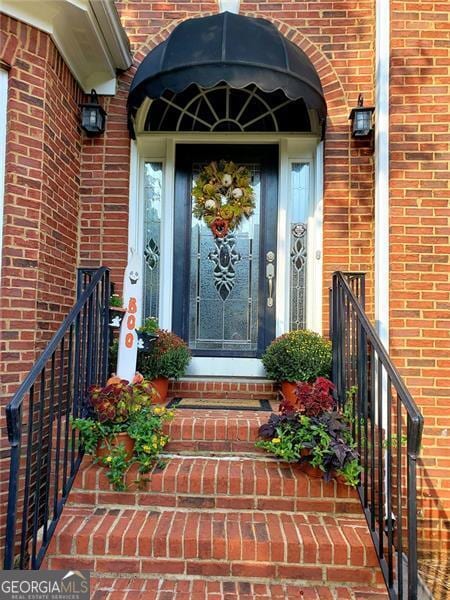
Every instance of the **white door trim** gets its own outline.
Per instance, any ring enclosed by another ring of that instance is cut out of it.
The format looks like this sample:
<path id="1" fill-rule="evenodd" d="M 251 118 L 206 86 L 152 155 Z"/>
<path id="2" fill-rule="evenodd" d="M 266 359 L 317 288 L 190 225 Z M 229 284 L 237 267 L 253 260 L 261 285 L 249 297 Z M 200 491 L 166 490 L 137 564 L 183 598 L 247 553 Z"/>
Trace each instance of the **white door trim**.
<path id="1" fill-rule="evenodd" d="M 220 134 L 178 133 L 168 135 L 142 134 L 137 137 L 136 143 L 132 142 L 130 166 L 129 245 L 136 248 L 143 254 L 143 183 L 144 163 L 150 161 L 163 163 L 163 180 L 161 221 L 160 306 L 159 323 L 161 328 L 171 329 L 172 323 L 173 241 L 175 158 L 177 144 L 195 143 L 258 144 L 278 144 L 280 149 L 279 178 L 279 193 L 276 295 L 276 335 L 280 335 L 289 329 L 289 247 L 290 240 L 289 223 L 290 165 L 294 162 L 310 163 L 310 216 L 308 222 L 307 313 L 307 327 L 320 333 L 322 328 L 322 232 L 323 210 L 323 143 L 310 134 L 281 136 L 274 134 Z M 193 357 L 187 375 L 194 376 L 231 376 L 264 377 L 264 370 L 260 359 Z"/>

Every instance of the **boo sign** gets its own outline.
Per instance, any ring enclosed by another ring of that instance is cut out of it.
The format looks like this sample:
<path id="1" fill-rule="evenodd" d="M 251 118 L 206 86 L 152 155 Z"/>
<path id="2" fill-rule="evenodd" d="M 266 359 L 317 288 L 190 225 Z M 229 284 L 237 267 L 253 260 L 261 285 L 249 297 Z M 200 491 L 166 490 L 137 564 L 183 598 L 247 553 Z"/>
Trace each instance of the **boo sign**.
<path id="1" fill-rule="evenodd" d="M 128 263 L 124 273 L 123 294 L 124 307 L 126 312 L 122 321 L 119 338 L 118 356 L 117 365 L 117 376 L 131 382 L 136 372 L 136 365 L 138 342 L 138 338 L 136 328 L 140 326 L 142 317 L 142 260 L 138 254 L 131 247 L 128 258 Z"/>

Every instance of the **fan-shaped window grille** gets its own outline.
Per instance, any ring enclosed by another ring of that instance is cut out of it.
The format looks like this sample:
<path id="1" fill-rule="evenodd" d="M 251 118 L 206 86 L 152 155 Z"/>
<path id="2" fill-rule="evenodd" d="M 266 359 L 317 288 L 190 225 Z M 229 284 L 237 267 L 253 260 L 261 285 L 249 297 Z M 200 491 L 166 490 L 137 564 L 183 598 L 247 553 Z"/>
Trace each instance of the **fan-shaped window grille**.
<path id="1" fill-rule="evenodd" d="M 153 101 L 148 112 L 145 127 L 145 131 L 198 131 L 221 132 L 309 132 L 311 128 L 308 112 L 302 99 L 292 101 L 280 90 L 269 93 L 263 92 L 254 85 L 241 89 L 232 88 L 226 84 L 221 84 L 213 88 L 205 89 L 194 84 L 178 94 L 168 91 L 161 97 Z"/>

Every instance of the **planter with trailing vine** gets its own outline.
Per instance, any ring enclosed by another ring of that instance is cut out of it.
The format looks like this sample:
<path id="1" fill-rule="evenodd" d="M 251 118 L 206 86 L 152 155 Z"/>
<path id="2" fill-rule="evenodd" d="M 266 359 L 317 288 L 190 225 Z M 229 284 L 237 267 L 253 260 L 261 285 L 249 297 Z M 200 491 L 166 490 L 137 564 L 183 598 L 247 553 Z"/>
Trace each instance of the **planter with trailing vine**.
<path id="1" fill-rule="evenodd" d="M 170 438 L 162 432 L 163 423 L 173 418 L 174 412 L 152 404 L 157 394 L 150 382 L 144 380 L 141 374 L 137 374 L 131 383 L 116 377 L 111 377 L 105 386 L 91 386 L 89 393 L 90 416 L 71 420 L 73 429 L 79 432 L 81 446 L 84 452 L 92 455 L 95 462 L 107 468 L 106 474 L 114 489 L 119 491 L 127 488 L 127 473 L 132 465 L 136 465 L 139 476 L 149 472 L 159 461 L 159 454 Z"/>
<path id="2" fill-rule="evenodd" d="M 300 469 L 312 476 L 322 476 L 327 481 L 334 477 L 353 487 L 358 486 L 361 469 L 359 459 L 351 433 L 351 423 L 349 418 L 337 410 L 335 400 L 333 396 L 334 386 L 328 379 L 319 376 L 313 384 L 302 382 L 297 385 L 296 394 L 296 403 L 282 402 L 280 406 L 281 410 L 280 414 L 272 414 L 267 423 L 261 426 L 259 430 L 260 439 L 256 446 L 285 461 L 298 464 Z"/>

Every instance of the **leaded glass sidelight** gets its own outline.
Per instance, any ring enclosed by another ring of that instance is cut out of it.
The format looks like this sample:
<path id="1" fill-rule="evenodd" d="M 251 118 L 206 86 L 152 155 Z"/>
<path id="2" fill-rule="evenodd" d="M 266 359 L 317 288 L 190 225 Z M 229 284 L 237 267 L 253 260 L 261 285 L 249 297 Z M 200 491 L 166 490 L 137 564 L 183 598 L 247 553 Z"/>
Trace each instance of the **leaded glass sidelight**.
<path id="1" fill-rule="evenodd" d="M 307 229 L 309 212 L 310 182 L 310 167 L 308 163 L 293 162 L 291 165 L 290 196 L 289 212 L 290 216 L 290 289 L 290 330 L 306 329 L 306 292 L 307 270 L 307 241 L 308 233 Z"/>
<path id="2" fill-rule="evenodd" d="M 161 225 L 162 179 L 163 171 L 161 162 L 145 162 L 144 167 L 144 245 L 143 249 L 144 263 L 144 317 L 159 317 L 159 287 L 160 269 Z"/>
<path id="3" fill-rule="evenodd" d="M 246 164 L 252 176 L 252 184 L 256 200 L 256 208 L 250 219 L 244 219 L 239 227 L 222 239 L 214 238 L 209 227 L 202 221 L 192 217 L 190 299 L 189 345 L 192 350 L 212 350 L 251 352 L 256 351 L 258 339 L 258 294 L 259 272 L 260 220 L 260 166 L 256 164 Z M 193 180 L 204 165 L 196 164 L 193 170 Z"/>

